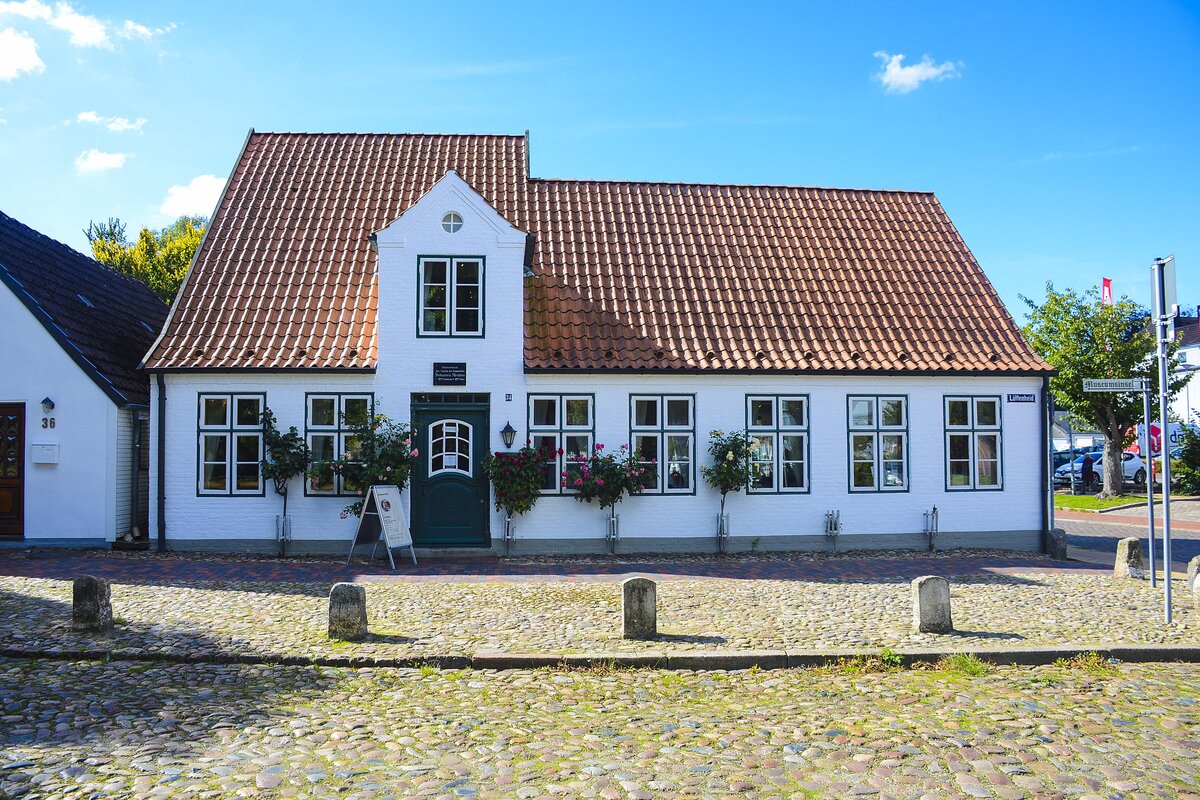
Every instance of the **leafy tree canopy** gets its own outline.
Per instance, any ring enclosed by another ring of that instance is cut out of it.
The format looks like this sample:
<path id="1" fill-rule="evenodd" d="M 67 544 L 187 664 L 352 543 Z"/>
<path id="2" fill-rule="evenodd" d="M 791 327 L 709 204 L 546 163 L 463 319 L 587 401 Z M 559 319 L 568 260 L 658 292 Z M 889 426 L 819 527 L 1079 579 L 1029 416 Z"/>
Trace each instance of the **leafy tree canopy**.
<path id="1" fill-rule="evenodd" d="M 1111 306 L 1101 305 L 1098 289 L 1094 287 L 1081 294 L 1073 290 L 1056 291 L 1051 283 L 1046 284 L 1046 299 L 1040 304 L 1022 296 L 1029 309 L 1029 321 L 1023 331 L 1030 345 L 1058 371 L 1049 383 L 1058 408 L 1092 424 L 1104 434 L 1106 442 L 1104 460 L 1106 464 L 1119 464 L 1124 446 L 1132 441 L 1134 427 L 1142 421 L 1143 399 L 1138 393 L 1083 392 L 1083 380 L 1091 378 L 1150 378 L 1154 392 L 1158 390 L 1155 335 L 1148 311 L 1124 295 Z M 1104 469 L 1104 492 L 1110 494 L 1122 494 L 1122 469 Z M 1187 375 L 1173 377 L 1167 387 L 1172 395 L 1186 383 Z M 1174 375 L 1176 345 L 1170 348 L 1169 374 Z"/>
<path id="2" fill-rule="evenodd" d="M 148 286 L 165 302 L 171 303 L 185 275 L 206 228 L 207 219 L 199 216 L 183 216 L 167 227 L 157 231 L 143 227 L 134 242 L 130 242 L 126 236 L 127 226 L 117 218 L 110 218 L 104 223 L 90 222 L 85 232 L 96 260 Z"/>

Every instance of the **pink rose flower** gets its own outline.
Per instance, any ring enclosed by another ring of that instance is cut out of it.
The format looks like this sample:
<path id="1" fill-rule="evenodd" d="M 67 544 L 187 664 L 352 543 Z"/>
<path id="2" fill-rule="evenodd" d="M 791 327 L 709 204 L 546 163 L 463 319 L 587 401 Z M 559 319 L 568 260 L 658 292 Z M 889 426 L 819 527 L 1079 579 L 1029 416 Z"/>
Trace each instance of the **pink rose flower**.
<path id="1" fill-rule="evenodd" d="M 582 478 L 578 478 L 574 481 L 576 486 L 581 486 L 583 482 Z"/>
<path id="2" fill-rule="evenodd" d="M 413 448 L 410 453 L 411 457 L 418 457 L 419 453 L 418 449 L 414 448 Z"/>
<path id="3" fill-rule="evenodd" d="M 597 479 L 597 485 L 601 485 L 601 487 L 604 483 L 603 479 Z"/>

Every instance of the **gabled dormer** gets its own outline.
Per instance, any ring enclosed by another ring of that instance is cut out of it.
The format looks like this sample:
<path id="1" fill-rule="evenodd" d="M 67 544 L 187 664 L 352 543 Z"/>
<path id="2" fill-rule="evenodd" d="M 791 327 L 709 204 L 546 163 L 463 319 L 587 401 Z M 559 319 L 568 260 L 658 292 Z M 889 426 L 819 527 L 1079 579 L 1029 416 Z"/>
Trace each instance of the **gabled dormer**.
<path id="1" fill-rule="evenodd" d="M 475 378 L 498 367 L 505 372 L 522 372 L 523 314 L 522 290 L 527 237 L 500 214 L 452 169 L 398 219 L 376 234 L 375 243 L 378 254 L 378 319 L 379 375 L 385 379 L 405 376 L 405 384 L 420 384 L 434 362 L 474 362 L 468 372 L 467 390 L 483 390 Z"/>

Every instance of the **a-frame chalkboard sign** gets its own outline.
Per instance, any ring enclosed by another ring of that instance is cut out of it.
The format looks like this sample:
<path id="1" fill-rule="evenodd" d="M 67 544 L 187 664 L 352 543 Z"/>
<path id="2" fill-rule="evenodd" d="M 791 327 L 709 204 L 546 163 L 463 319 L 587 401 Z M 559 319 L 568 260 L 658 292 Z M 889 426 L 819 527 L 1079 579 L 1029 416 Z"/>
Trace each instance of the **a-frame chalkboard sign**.
<path id="1" fill-rule="evenodd" d="M 418 564 L 409 526 L 400 501 L 400 488 L 394 485 L 371 485 L 364 499 L 362 510 L 347 561 L 350 565 L 355 547 L 362 544 L 373 543 L 371 558 L 373 560 L 380 540 L 384 541 L 391 567 L 395 570 L 395 562 L 391 550 L 405 546 L 409 547 L 413 563 Z"/>

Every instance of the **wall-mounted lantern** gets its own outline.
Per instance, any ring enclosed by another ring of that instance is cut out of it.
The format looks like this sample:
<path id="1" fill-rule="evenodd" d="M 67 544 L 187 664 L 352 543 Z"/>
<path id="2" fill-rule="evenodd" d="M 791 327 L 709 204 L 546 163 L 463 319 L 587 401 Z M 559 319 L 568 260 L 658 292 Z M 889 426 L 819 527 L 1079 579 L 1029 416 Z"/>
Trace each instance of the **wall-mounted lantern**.
<path id="1" fill-rule="evenodd" d="M 506 449 L 510 449 L 514 441 L 517 431 L 512 427 L 510 422 L 506 421 L 506 425 L 501 431 L 501 437 Z"/>
<path id="2" fill-rule="evenodd" d="M 45 397 L 41 402 L 42 409 L 44 414 L 48 414 L 55 409 L 55 404 L 51 398 Z"/>

